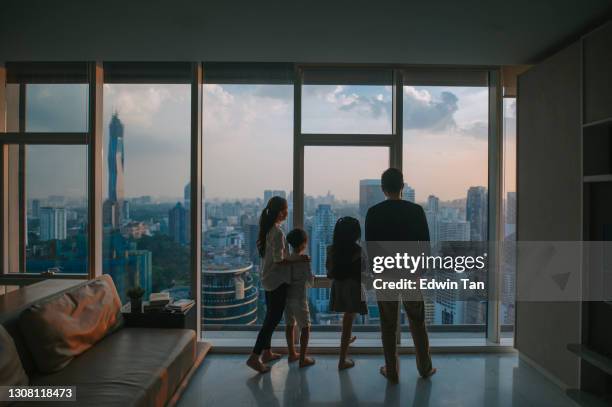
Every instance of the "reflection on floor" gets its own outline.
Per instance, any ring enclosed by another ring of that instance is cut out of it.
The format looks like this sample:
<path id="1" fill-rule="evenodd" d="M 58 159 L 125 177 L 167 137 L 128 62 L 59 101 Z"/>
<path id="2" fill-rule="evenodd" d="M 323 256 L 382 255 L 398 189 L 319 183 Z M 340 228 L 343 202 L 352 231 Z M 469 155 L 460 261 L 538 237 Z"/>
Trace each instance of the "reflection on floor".
<path id="1" fill-rule="evenodd" d="M 386 380 L 377 372 L 383 357 L 372 355 L 358 355 L 353 358 L 357 365 L 352 369 L 338 372 L 336 357 L 329 355 L 315 355 L 317 365 L 300 370 L 296 363 L 288 364 L 285 358 L 275 364 L 270 374 L 258 375 L 246 368 L 244 364 L 246 355 L 227 355 L 213 354 L 208 356 L 194 377 L 179 403 L 179 407 L 196 406 L 220 406 L 224 407 L 245 406 L 358 406 L 488 406 L 549 406 L 562 407 L 575 405 L 559 388 L 531 367 L 518 359 L 517 354 L 494 354 L 434 355 L 434 363 L 439 372 L 430 380 L 419 379 L 416 371 L 414 356 L 409 355 L 401 357 L 401 376 L 399 385 L 387 385 Z"/>

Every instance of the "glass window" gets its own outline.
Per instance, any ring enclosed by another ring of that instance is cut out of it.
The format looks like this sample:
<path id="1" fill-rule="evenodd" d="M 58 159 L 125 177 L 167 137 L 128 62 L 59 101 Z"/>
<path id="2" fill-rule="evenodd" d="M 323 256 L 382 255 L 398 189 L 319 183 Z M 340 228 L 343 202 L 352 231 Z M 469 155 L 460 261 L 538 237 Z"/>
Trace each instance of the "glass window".
<path id="1" fill-rule="evenodd" d="M 516 242 L 517 199 L 516 188 L 516 98 L 504 98 L 503 103 L 504 114 L 503 137 L 504 156 L 503 161 L 504 165 L 503 170 L 504 179 L 503 192 L 503 234 L 503 242 Z M 502 299 L 501 316 L 502 332 L 512 330 L 515 318 L 515 293 L 516 259 L 515 245 L 510 243 L 503 246 L 502 272 Z"/>
<path id="2" fill-rule="evenodd" d="M 190 180 L 190 86 L 181 84 L 105 84 L 104 89 L 104 157 L 105 177 L 103 211 L 103 272 L 111 275 L 121 298 L 125 301 L 127 289 L 137 285 L 145 289 L 145 299 L 152 292 L 169 291 L 174 299 L 190 297 L 190 221 L 189 200 L 184 196 Z"/>
<path id="3" fill-rule="evenodd" d="M 369 207 L 385 199 L 380 190 L 380 176 L 389 166 L 389 149 L 385 147 L 306 147 L 304 155 L 304 226 L 309 238 L 309 247 L 311 258 L 311 266 L 315 275 L 323 276 L 327 274 L 325 266 L 327 246 L 331 244 L 335 223 L 338 218 L 345 216 L 351 216 L 359 219 L 363 232 L 365 215 Z M 336 325 L 341 323 L 342 314 L 330 312 L 329 305 L 330 288 L 311 288 L 310 294 L 311 317 L 314 325 Z M 377 324 L 379 320 L 375 298 L 368 298 L 369 314 L 356 320 L 355 324 Z"/>
<path id="4" fill-rule="evenodd" d="M 289 216 L 284 230 L 290 230 L 293 211 L 292 187 L 293 135 L 293 86 L 285 84 L 205 84 L 203 88 L 203 184 L 202 322 L 207 331 L 222 325 L 242 325 L 261 324 L 265 314 L 265 301 L 259 278 L 260 259 L 256 247 L 259 217 L 268 200 L 275 195 L 286 197 L 289 205 Z"/>
<path id="5" fill-rule="evenodd" d="M 26 114 L 25 131 L 30 132 L 88 132 L 88 84 L 26 84 Z"/>
<path id="6" fill-rule="evenodd" d="M 25 152 L 25 181 L 26 223 L 27 236 L 26 241 L 26 272 L 42 272 L 50 270 L 69 273 L 87 273 L 88 252 L 87 237 L 88 214 L 87 195 L 88 191 L 87 172 L 87 147 L 76 145 L 30 145 L 23 148 Z"/>
<path id="7" fill-rule="evenodd" d="M 350 71 L 306 70 L 304 74 L 304 80 L 302 88 L 302 133 L 379 134 L 392 134 L 392 71 Z"/>
<path id="8" fill-rule="evenodd" d="M 488 86 L 415 86 L 407 83 L 403 90 L 403 163 L 405 180 L 413 189 L 415 200 L 425 209 L 434 250 L 440 250 L 440 242 L 463 241 L 486 241 L 488 228 L 487 197 L 488 173 Z M 436 297 L 425 298 L 427 324 L 484 324 L 486 320 L 486 298 L 475 298 L 470 301 Z"/>

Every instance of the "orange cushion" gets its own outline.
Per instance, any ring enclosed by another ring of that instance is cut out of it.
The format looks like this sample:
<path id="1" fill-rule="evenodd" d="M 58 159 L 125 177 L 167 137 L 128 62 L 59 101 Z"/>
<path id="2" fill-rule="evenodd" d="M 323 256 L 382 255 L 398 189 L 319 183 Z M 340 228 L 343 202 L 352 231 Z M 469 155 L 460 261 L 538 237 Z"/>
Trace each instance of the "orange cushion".
<path id="1" fill-rule="evenodd" d="M 120 313 L 121 303 L 114 285 L 109 275 L 103 275 L 76 289 L 62 294 L 49 300 L 32 306 L 20 315 L 19 326 L 38 369 L 44 373 L 48 373 L 60 370 L 70 363 L 73 358 L 86 351 L 112 331 L 120 324 Z"/>

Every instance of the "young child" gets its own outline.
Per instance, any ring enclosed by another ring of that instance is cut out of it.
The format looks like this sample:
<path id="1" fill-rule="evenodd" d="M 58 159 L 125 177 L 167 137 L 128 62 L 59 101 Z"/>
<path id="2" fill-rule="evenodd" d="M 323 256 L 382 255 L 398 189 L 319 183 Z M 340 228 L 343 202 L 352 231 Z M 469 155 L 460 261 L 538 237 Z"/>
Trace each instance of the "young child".
<path id="1" fill-rule="evenodd" d="M 308 345 L 310 329 L 310 317 L 307 292 L 308 288 L 312 286 L 314 282 L 314 277 L 310 269 L 310 263 L 297 261 L 304 256 L 307 246 L 307 235 L 304 230 L 296 228 L 291 231 L 287 236 L 287 240 L 292 250 L 292 252 L 287 259 L 289 261 L 296 260 L 290 264 L 290 269 L 291 277 L 287 295 L 287 299 L 285 311 L 286 329 L 286 335 L 288 350 L 288 360 L 291 362 L 299 360 L 299 366 L 304 367 L 312 365 L 315 363 L 314 359 L 306 355 Z M 294 333 L 296 324 L 300 331 L 300 353 L 298 354 L 295 349 Z"/>
<path id="2" fill-rule="evenodd" d="M 353 367 L 355 362 L 347 358 L 349 345 L 355 341 L 356 337 L 352 336 L 352 325 L 356 314 L 367 315 L 367 306 L 364 300 L 364 292 L 361 281 L 361 277 L 365 270 L 366 263 L 361 247 L 358 243 L 361 235 L 361 228 L 358 220 L 351 217 L 343 217 L 338 220 L 334 228 L 332 245 L 328 247 L 326 263 L 327 275 L 332 281 L 330 300 L 330 311 L 344 313 L 342 325 L 341 345 L 338 368 L 341 370 Z"/>

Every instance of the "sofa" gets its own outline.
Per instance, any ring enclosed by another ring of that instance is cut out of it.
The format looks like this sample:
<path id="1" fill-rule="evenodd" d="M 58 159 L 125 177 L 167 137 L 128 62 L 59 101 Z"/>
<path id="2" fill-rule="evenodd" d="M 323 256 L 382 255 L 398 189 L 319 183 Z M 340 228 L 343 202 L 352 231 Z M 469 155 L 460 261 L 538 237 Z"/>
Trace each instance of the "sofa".
<path id="1" fill-rule="evenodd" d="M 67 401 L 66 406 L 165 406 L 175 404 L 194 371 L 201 362 L 209 348 L 207 344 L 197 343 L 194 330 L 180 329 L 132 328 L 123 323 L 120 310 L 121 304 L 112 280 L 109 276 L 104 275 L 95 279 L 71 284 L 52 282 L 46 285 L 56 286 L 55 290 L 42 290 L 39 283 L 0 297 L 0 329 L 12 338 L 13 344 L 4 344 L 3 359 L 9 361 L 11 352 L 15 353 L 12 363 L 20 363 L 22 370 L 12 366 L 13 383 L 37 386 L 76 386 L 76 403 Z"/>

